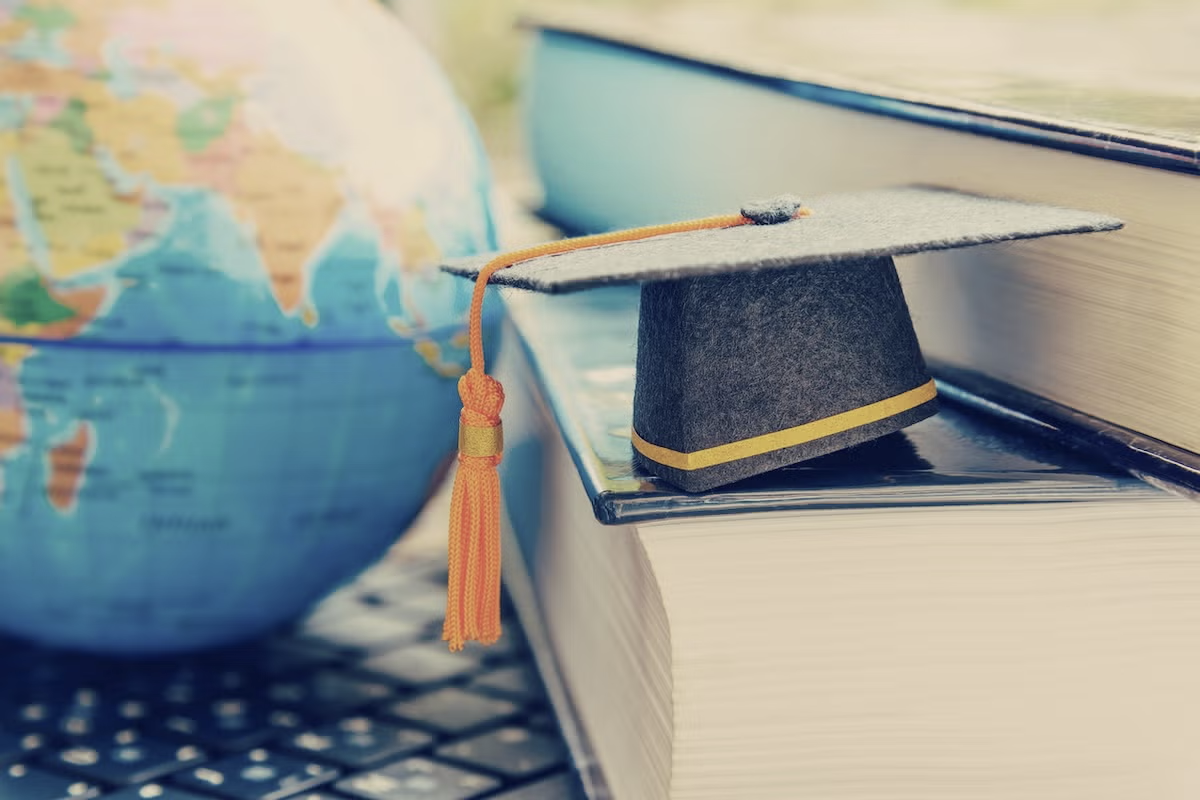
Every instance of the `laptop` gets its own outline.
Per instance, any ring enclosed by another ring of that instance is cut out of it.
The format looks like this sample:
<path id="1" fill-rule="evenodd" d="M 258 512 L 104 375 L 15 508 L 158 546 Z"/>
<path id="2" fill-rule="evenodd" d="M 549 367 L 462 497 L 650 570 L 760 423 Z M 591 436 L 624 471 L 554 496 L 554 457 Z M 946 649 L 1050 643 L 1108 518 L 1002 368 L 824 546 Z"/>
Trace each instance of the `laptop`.
<path id="1" fill-rule="evenodd" d="M 0 800 L 216 800 L 469 800 L 575 800 L 582 797 L 580 781 L 516 616 L 505 598 L 505 634 L 497 645 L 451 654 L 439 637 L 445 597 L 444 562 L 437 557 L 386 558 L 286 630 L 249 644 L 195 655 L 132 661 L 54 651 L 0 637 Z"/>

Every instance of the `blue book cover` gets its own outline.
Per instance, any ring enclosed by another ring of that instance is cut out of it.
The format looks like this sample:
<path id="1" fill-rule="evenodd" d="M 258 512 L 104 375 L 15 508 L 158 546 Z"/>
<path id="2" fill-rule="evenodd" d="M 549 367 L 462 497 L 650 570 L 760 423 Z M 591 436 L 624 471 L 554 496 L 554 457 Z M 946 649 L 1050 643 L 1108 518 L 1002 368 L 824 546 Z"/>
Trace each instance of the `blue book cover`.
<path id="1" fill-rule="evenodd" d="M 870 443 L 701 494 L 687 494 L 635 468 L 630 439 L 639 292 L 637 287 L 620 287 L 552 297 L 515 291 L 505 295 L 511 317 L 498 370 L 508 395 L 505 410 L 506 455 L 502 468 L 506 503 L 517 532 L 538 527 L 522 518 L 542 503 L 541 456 L 545 417 L 551 417 L 564 439 L 597 519 L 607 525 L 668 517 L 806 508 L 1088 501 L 1123 495 L 1160 495 L 1160 491 L 1118 469 L 1070 450 L 1051 437 L 1029 435 L 949 399 L 935 417 Z"/>
<path id="2" fill-rule="evenodd" d="M 1012 3 L 887 6 L 789 9 L 664 7 L 632 10 L 575 8 L 565 14 L 541 16 L 528 22 L 544 39 L 540 47 L 621 50 L 626 58 L 703 71 L 710 76 L 837 107 L 1178 172 L 1200 175 L 1200 61 L 1191 56 L 1200 30 L 1200 8 L 1151 0 L 1141 3 L 1082 9 L 1051 3 L 1027 7 Z"/>

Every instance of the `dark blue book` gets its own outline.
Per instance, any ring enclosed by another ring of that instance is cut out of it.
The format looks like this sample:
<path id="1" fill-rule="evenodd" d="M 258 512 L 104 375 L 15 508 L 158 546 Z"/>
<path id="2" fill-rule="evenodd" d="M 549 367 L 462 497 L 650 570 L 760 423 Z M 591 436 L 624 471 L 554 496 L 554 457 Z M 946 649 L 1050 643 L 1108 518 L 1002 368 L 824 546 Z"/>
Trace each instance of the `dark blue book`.
<path id="1" fill-rule="evenodd" d="M 813 796 L 833 800 L 887 796 L 976 798 L 1022 795 L 1033 784 L 1048 798 L 1143 796 L 1182 798 L 1200 776 L 1197 671 L 1200 667 L 1200 537 L 1200 505 L 947 398 L 939 415 L 884 439 L 704 494 L 684 494 L 636 469 L 630 444 L 638 291 L 604 289 L 553 298 L 515 291 L 505 297 L 511 316 L 497 369 L 508 396 L 504 414 L 507 449 L 501 471 L 508 535 L 505 577 L 540 658 L 594 797 L 672 798 Z"/>
<path id="2" fill-rule="evenodd" d="M 1031 428 L 1061 434 L 1110 462 L 1200 493 L 1200 427 L 1193 412 L 1200 393 L 1200 371 L 1191 366 L 1200 347 L 1200 229 L 1194 223 L 1200 192 L 1200 61 L 1190 55 L 1200 13 L 1177 4 L 1145 3 L 1105 12 L 1014 9 L 1015 3 L 953 9 L 872 8 L 869 17 L 845 11 L 758 14 L 671 9 L 578 14 L 533 20 L 524 117 L 531 160 L 544 192 L 543 215 L 570 231 L 585 233 L 730 211 L 746 200 L 783 193 L 814 194 L 916 182 L 1111 213 L 1127 222 L 1124 230 L 1099 242 L 1080 237 L 897 260 L 923 348 L 949 391 Z"/>

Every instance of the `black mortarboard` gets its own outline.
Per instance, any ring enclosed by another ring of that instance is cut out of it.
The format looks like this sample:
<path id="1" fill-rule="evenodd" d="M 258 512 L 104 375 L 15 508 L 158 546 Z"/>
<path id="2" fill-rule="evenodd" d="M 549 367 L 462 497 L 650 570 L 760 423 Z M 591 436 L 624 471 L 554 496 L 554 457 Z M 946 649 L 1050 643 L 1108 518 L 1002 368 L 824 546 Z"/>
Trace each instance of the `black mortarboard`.
<path id="1" fill-rule="evenodd" d="M 926 369 L 892 259 L 896 255 L 1052 235 L 1117 229 L 1121 221 L 1093 213 L 916 186 L 815 197 L 797 217 L 799 202 L 787 197 L 742 209 L 754 224 L 675 233 L 528 259 L 495 273 L 490 283 L 558 294 L 616 283 L 642 283 L 633 437 L 638 465 L 688 492 L 702 491 L 867 441 L 910 425 L 936 412 L 936 389 Z M 476 277 L 489 259 L 475 258 L 446 266 L 454 274 Z"/>

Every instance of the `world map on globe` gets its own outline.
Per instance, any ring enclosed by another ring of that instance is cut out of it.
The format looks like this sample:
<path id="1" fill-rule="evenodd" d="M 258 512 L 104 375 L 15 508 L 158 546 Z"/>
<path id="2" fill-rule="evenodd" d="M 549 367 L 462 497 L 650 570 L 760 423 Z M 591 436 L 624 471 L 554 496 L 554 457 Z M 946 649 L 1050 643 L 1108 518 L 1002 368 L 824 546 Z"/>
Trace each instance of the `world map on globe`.
<path id="1" fill-rule="evenodd" d="M 488 171 L 473 129 L 436 66 L 385 10 L 362 0 L 0 0 L 0 630 L 78 648 L 133 652 L 171 651 L 234 641 L 261 632 L 299 612 L 376 559 L 420 509 L 438 463 L 452 450 L 458 406 L 454 382 L 465 362 L 463 323 L 471 286 L 437 273 L 440 260 L 494 248 Z"/>

